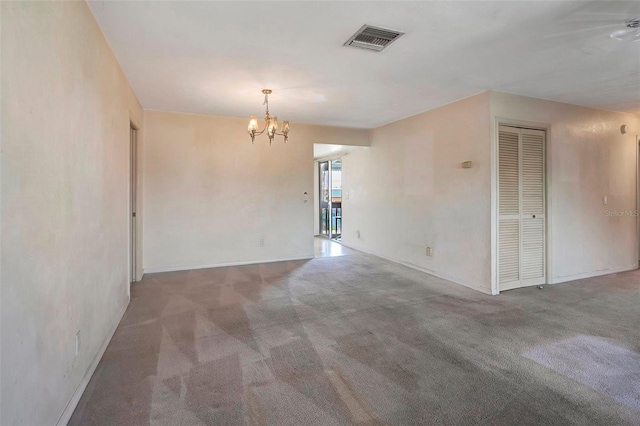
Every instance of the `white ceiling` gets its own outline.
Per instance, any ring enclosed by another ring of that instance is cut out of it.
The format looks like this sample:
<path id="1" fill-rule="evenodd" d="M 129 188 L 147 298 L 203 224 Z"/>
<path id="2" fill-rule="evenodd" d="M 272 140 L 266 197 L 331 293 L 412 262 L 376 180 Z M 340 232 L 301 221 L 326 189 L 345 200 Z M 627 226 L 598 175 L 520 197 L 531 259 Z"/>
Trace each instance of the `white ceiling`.
<path id="1" fill-rule="evenodd" d="M 496 1 L 346 2 L 281 2 L 89 1 L 90 6 L 145 109 L 150 109 L 245 117 L 263 114 L 261 88 L 274 89 L 270 102 L 271 113 L 295 122 L 370 128 L 406 117 L 489 89 L 607 109 L 640 113 L 640 43 L 619 42 L 608 37 L 613 30 L 623 28 L 625 19 L 640 15 L 640 2 Z M 345 41 L 365 23 L 399 30 L 407 33 L 380 54 L 343 46 Z"/>

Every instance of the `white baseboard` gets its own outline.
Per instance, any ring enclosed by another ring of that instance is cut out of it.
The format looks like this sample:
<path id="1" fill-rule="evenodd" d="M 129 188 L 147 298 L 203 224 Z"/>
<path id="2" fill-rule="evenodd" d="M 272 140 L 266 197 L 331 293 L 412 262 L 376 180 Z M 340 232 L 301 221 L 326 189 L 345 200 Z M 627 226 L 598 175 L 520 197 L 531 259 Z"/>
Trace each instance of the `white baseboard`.
<path id="1" fill-rule="evenodd" d="M 461 280 L 450 276 L 418 267 L 403 263 L 402 264 L 409 267 L 413 267 L 415 269 L 421 270 L 424 272 L 446 280 L 451 281 L 455 283 L 466 287 L 473 290 L 489 295 L 493 295 L 490 289 L 483 289 Z"/>
<path id="2" fill-rule="evenodd" d="M 382 258 L 389 261 L 399 264 L 418 271 L 444 279 L 482 293 L 492 295 L 491 290 L 483 289 L 453 277 L 443 274 L 437 272 L 411 263 L 388 257 L 379 253 L 367 249 L 357 248 L 344 243 L 343 241 L 339 243 L 349 248 Z"/>
<path id="3" fill-rule="evenodd" d="M 118 326 L 120 323 L 129 304 L 127 303 L 117 317 L 117 320 L 99 348 L 71 398 L 56 424 L 58 426 L 66 426 L 71 418 L 75 409 L 91 379 L 99 363 Z"/>
<path id="4" fill-rule="evenodd" d="M 306 256 L 290 258 L 269 259 L 245 261 L 230 262 L 204 265 L 181 266 L 167 267 L 160 267 L 144 268 L 144 274 L 150 273 L 169 272 L 189 270 L 215 268 L 233 266 L 238 266 L 254 264 L 279 262 L 314 259 L 315 255 L 310 255 Z"/>
<path id="5" fill-rule="evenodd" d="M 638 269 L 638 263 L 636 263 L 631 265 L 622 267 L 594 271 L 581 273 L 562 276 L 557 277 L 553 277 L 550 283 L 555 284 L 582 279 L 600 276 L 616 273 L 629 271 Z"/>

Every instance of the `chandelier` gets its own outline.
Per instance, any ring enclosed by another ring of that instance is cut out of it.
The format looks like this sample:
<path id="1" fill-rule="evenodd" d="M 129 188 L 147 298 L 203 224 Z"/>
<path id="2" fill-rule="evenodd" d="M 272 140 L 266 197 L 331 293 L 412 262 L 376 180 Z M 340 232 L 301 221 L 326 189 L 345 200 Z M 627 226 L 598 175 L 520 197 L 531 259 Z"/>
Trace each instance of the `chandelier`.
<path id="1" fill-rule="evenodd" d="M 277 116 L 270 116 L 269 111 L 268 95 L 273 91 L 269 89 L 265 89 L 261 91 L 265 96 L 263 105 L 265 105 L 265 126 L 260 132 L 259 130 L 258 121 L 255 115 L 251 115 L 248 127 L 248 131 L 253 144 L 256 136 L 259 136 L 266 131 L 271 145 L 275 135 L 283 136 L 285 143 L 288 139 L 288 135 L 290 128 L 289 121 L 283 121 L 281 130 L 278 133 L 278 123 Z"/>

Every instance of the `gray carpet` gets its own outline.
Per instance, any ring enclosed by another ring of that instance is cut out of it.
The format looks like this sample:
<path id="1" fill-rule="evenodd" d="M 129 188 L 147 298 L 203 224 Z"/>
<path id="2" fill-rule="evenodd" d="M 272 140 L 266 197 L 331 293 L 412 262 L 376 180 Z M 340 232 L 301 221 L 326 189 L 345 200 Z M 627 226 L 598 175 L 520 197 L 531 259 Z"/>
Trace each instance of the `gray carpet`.
<path id="1" fill-rule="evenodd" d="M 69 424 L 160 425 L 414 425 L 437 424 L 466 425 L 589 425 L 640 424 L 640 272 L 624 273 L 546 287 L 515 290 L 491 297 L 381 259 L 361 254 L 310 260 L 146 275 L 143 281 L 133 286 L 131 303 Z"/>

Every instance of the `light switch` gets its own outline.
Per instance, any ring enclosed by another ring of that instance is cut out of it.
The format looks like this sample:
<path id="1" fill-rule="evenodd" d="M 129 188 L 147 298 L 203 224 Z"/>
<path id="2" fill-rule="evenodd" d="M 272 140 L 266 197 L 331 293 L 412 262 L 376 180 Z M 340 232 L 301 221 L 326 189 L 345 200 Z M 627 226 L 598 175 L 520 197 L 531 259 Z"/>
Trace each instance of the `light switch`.
<path id="1" fill-rule="evenodd" d="M 608 204 L 608 198 L 609 197 L 605 196 L 603 198 L 603 204 L 606 205 Z"/>

